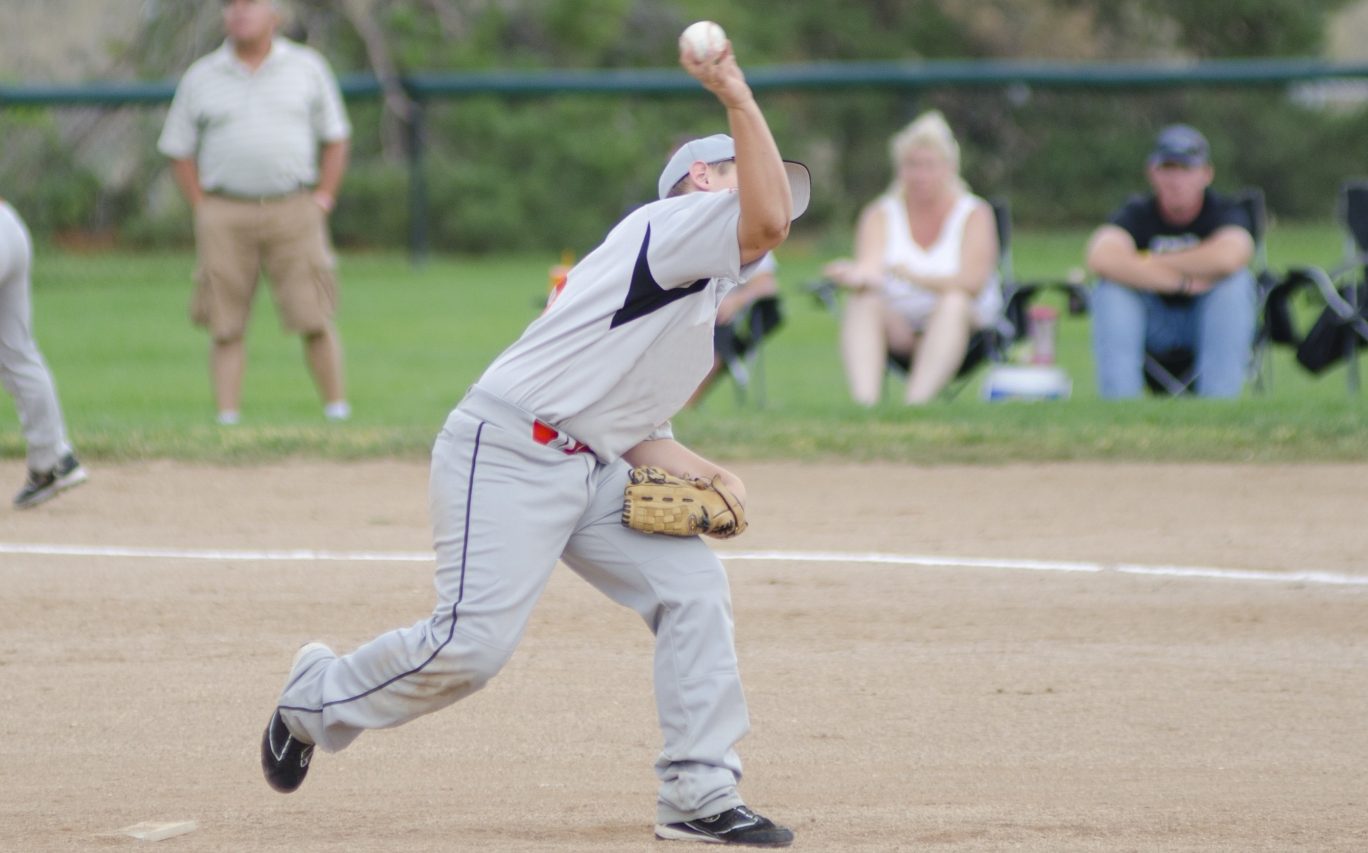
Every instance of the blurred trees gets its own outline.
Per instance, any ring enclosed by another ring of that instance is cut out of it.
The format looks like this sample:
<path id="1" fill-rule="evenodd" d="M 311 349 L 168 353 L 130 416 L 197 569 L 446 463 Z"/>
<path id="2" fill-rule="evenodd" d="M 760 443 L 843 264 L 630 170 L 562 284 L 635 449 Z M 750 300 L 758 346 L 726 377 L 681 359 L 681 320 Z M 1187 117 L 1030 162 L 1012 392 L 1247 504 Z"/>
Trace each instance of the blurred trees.
<path id="1" fill-rule="evenodd" d="M 733 0 L 294 0 L 289 34 L 320 48 L 340 73 L 373 72 L 389 85 L 384 100 L 351 103 L 355 157 L 334 225 L 342 243 L 402 245 L 407 227 L 407 174 L 403 158 L 411 104 L 396 82 L 398 75 L 427 71 L 675 67 L 676 36 L 688 22 L 707 17 L 724 23 L 745 68 L 784 63 L 886 60 L 997 59 L 1136 61 L 1320 55 L 1329 17 L 1348 0 L 875 0 L 738 3 Z M 1092 223 L 1142 186 L 1141 163 L 1158 126 L 1188 120 L 1209 134 L 1221 185 L 1261 184 L 1274 211 L 1288 217 L 1324 217 L 1339 181 L 1358 173 L 1358 141 L 1368 129 L 1365 109 L 1329 110 L 1302 106 L 1283 87 L 1150 90 L 1038 90 L 1010 87 L 909 92 L 840 90 L 762 94 L 762 103 L 785 153 L 813 166 L 817 194 L 802 231 L 845 233 L 861 205 L 890 181 L 886 139 L 923 108 L 942 108 L 962 139 L 967 179 L 982 195 L 1010 197 L 1021 224 Z M 723 129 L 724 113 L 700 91 L 700 97 L 578 95 L 506 98 L 483 95 L 430 103 L 426 116 L 429 233 L 436 249 L 467 251 L 585 248 L 626 208 L 652 198 L 657 167 L 679 136 Z M 0 186 L 44 228 L 85 227 L 114 218 L 128 240 L 188 240 L 185 218 L 153 149 L 162 111 L 148 110 L 143 121 L 123 120 L 121 145 L 137 149 L 114 171 L 99 145 L 63 151 L 51 120 L 0 111 Z M 157 2 L 133 43 L 111 46 L 111 75 L 144 79 L 172 79 L 221 40 L 217 4 Z M 10 135 L 49 141 L 9 146 Z"/>

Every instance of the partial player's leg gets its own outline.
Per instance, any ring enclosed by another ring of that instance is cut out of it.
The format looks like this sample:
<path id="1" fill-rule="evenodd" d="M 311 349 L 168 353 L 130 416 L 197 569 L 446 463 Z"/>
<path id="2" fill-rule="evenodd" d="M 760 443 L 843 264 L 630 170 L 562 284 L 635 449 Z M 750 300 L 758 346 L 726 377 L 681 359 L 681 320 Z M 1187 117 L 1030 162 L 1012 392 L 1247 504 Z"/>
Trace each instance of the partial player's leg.
<path id="1" fill-rule="evenodd" d="M 65 487 L 84 480 L 85 475 L 71 455 L 63 416 L 52 377 L 32 335 L 30 268 L 32 253 L 27 230 L 10 208 L 0 206 L 0 380 L 15 402 L 26 444 L 29 479 L 15 501 L 18 506 L 29 506 L 38 503 Z M 59 484 L 57 475 L 64 464 L 69 467 L 62 475 L 70 479 L 64 484 Z"/>
<path id="2" fill-rule="evenodd" d="M 642 534 L 624 527 L 620 520 L 627 468 L 622 462 L 600 468 L 592 502 L 562 557 L 567 565 L 615 601 L 638 612 L 656 635 L 654 682 L 659 719 L 665 744 L 656 765 L 659 781 L 657 833 L 684 832 L 691 836 L 703 830 L 670 828 L 692 823 L 754 838 L 791 839 L 791 833 L 746 810 L 736 787 L 742 768 L 734 746 L 750 728 L 736 660 L 729 588 L 724 566 L 702 540 Z"/>

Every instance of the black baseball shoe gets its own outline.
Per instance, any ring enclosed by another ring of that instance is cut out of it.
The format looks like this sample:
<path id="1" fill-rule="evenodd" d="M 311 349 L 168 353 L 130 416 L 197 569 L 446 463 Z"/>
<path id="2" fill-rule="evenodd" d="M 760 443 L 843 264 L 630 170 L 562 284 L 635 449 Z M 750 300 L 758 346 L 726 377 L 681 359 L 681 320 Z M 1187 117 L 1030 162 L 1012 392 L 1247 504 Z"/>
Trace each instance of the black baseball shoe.
<path id="1" fill-rule="evenodd" d="M 73 454 L 67 453 L 53 468 L 45 472 L 29 470 L 26 482 L 13 501 L 15 507 L 21 509 L 34 507 L 51 499 L 64 491 L 79 485 L 88 479 L 87 473 Z"/>
<path id="2" fill-rule="evenodd" d="M 788 847 L 792 842 L 795 834 L 789 829 L 778 825 L 742 805 L 712 816 L 682 822 L 656 825 L 655 834 L 657 839 L 706 842 L 761 847 Z"/>
<path id="3" fill-rule="evenodd" d="M 289 793 L 299 788 L 307 774 L 315 746 L 292 735 L 276 708 L 263 734 L 261 753 L 262 769 L 268 785 L 278 792 Z M 303 670 L 321 658 L 334 656 L 331 650 L 319 643 L 309 643 L 300 648 L 294 657 L 286 686 L 293 684 Z"/>
<path id="4" fill-rule="evenodd" d="M 297 789 L 302 783 L 307 773 L 315 745 L 306 743 L 294 737 L 289 731 L 277 710 L 273 714 L 263 736 L 261 757 L 263 772 L 268 785 L 278 792 L 289 793 Z"/>

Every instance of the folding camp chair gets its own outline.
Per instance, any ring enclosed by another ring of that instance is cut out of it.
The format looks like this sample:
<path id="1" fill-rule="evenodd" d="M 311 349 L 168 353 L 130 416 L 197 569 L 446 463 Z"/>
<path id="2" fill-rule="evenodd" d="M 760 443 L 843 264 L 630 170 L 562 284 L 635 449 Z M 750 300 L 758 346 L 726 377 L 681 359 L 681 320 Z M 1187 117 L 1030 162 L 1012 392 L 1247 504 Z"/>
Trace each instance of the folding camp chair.
<path id="1" fill-rule="evenodd" d="M 999 285 L 1003 293 L 1004 309 L 996 322 L 971 334 L 964 358 L 955 376 L 942 392 L 942 396 L 952 400 L 965 387 L 977 368 L 986 363 L 1001 363 L 1006 361 L 1012 345 L 1029 333 L 1028 311 L 1030 303 L 1042 292 L 1053 289 L 1063 291 L 1067 297 L 1068 312 L 1072 315 L 1082 315 L 1087 311 L 1087 293 L 1081 286 L 1067 281 L 1045 281 L 1021 282 L 1016 277 L 1013 262 L 1013 229 L 1010 203 L 1001 197 L 991 200 L 999 246 L 998 271 Z M 806 284 L 805 288 L 837 318 L 841 317 L 840 286 L 826 278 Z M 888 368 L 893 373 L 907 374 L 911 366 L 911 356 L 889 353 Z"/>
<path id="2" fill-rule="evenodd" d="M 718 325 L 714 331 L 714 348 L 734 386 L 738 403 L 745 403 L 749 395 L 757 407 L 763 408 L 766 402 L 762 355 L 766 338 L 779 328 L 783 321 L 779 298 L 775 296 L 762 296 L 744 308 L 730 323 Z"/>
<path id="3" fill-rule="evenodd" d="M 1153 393 L 1180 396 L 1193 391 L 1197 377 L 1195 353 L 1191 348 L 1182 347 L 1163 351 L 1146 351 L 1144 369 L 1146 385 Z M 1250 187 L 1239 191 L 1232 197 L 1243 209 L 1250 224 L 1255 250 L 1249 268 L 1255 279 L 1257 297 L 1261 303 L 1277 281 L 1268 266 L 1266 248 L 1267 215 L 1264 194 L 1260 188 Z M 1261 388 L 1259 363 L 1262 357 L 1262 349 L 1259 345 L 1263 331 L 1255 330 L 1251 370 L 1257 387 Z"/>
<path id="4" fill-rule="evenodd" d="M 1273 343 L 1294 347 L 1297 362 L 1310 373 L 1319 375 L 1342 361 L 1346 362 L 1346 379 L 1349 392 L 1356 393 L 1359 387 L 1358 351 L 1368 346 L 1368 254 L 1368 181 L 1350 181 L 1341 186 L 1335 215 L 1346 232 L 1343 262 L 1329 271 L 1313 266 L 1294 267 L 1267 291 L 1261 313 L 1260 342 L 1265 349 Z M 1301 290 L 1309 291 L 1320 306 L 1319 315 L 1305 335 L 1298 331 L 1293 316 L 1291 298 Z M 1272 360 L 1264 357 L 1261 361 L 1263 384 L 1272 385 Z"/>

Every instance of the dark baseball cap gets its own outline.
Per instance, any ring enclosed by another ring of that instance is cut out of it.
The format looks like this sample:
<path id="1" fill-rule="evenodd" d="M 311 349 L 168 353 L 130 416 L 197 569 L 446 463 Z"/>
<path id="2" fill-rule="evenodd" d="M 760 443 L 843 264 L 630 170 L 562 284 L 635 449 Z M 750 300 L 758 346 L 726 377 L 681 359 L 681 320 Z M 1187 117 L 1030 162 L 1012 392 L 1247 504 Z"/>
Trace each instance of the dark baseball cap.
<path id="1" fill-rule="evenodd" d="M 1148 164 L 1152 166 L 1169 164 L 1190 167 L 1204 165 L 1209 162 L 1209 145 L 1205 137 L 1198 131 L 1190 126 L 1181 123 L 1164 127 L 1157 136 L 1154 148 L 1148 158 Z"/>

